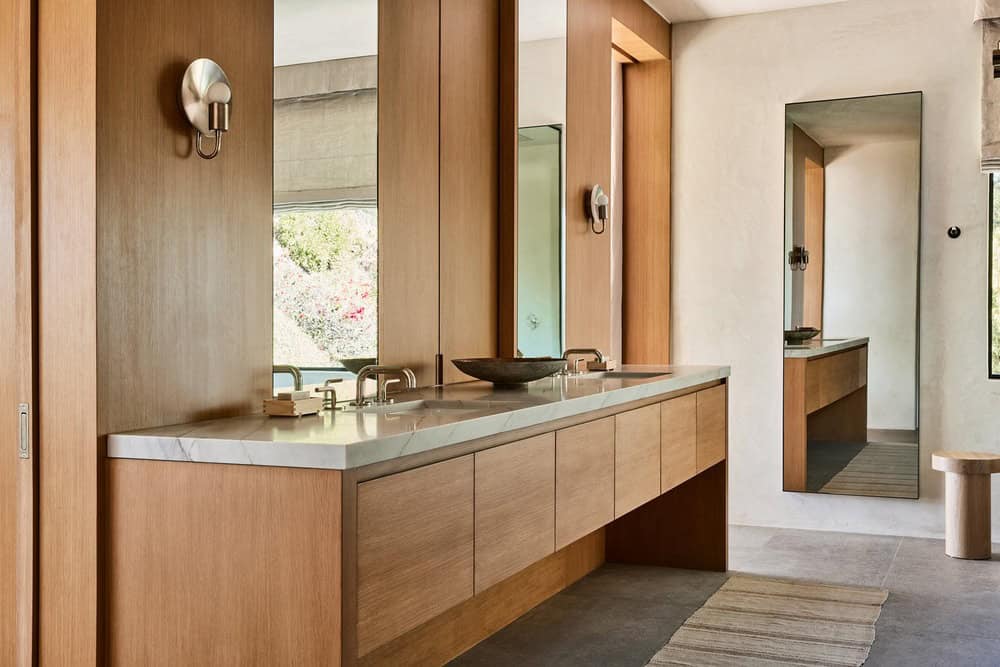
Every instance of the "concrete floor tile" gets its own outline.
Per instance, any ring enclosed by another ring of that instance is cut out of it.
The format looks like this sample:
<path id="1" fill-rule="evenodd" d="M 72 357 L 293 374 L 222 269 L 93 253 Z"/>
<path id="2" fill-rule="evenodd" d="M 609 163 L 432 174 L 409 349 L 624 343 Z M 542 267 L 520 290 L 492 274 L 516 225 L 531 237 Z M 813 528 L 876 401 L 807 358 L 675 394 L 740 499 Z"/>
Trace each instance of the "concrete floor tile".
<path id="1" fill-rule="evenodd" d="M 994 667 L 1000 664 L 1000 640 L 973 637 L 953 636 L 931 636 L 899 632 L 884 632 L 877 626 L 876 639 L 866 665 L 876 667 Z"/>

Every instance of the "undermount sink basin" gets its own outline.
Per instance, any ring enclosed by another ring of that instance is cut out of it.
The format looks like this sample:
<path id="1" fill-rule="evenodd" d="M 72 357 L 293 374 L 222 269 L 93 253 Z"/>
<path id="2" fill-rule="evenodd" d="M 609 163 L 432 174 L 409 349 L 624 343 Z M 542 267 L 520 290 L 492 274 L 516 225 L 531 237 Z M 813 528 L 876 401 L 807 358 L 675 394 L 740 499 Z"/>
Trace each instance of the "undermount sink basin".
<path id="1" fill-rule="evenodd" d="M 591 379 L 646 379 L 669 376 L 672 373 L 668 371 L 652 371 L 648 372 L 642 371 L 600 371 L 587 373 L 580 377 Z"/>
<path id="2" fill-rule="evenodd" d="M 491 401 L 471 402 L 440 400 L 417 400 L 392 404 L 366 407 L 364 412 L 375 412 L 391 416 L 419 416 L 456 417 L 478 413 L 500 411 L 517 407 L 521 404 L 500 403 Z"/>

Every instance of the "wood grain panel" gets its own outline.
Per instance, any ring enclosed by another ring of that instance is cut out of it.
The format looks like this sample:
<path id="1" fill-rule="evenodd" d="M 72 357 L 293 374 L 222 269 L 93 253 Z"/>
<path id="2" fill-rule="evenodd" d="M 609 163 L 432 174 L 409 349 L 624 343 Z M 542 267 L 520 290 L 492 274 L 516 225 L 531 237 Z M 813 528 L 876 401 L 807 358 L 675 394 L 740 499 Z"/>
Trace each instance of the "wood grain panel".
<path id="1" fill-rule="evenodd" d="M 616 18 L 612 18 L 612 46 L 615 52 L 625 56 L 625 62 L 629 63 L 646 62 L 656 60 L 664 60 L 668 58 L 667 54 L 662 53 Z"/>
<path id="2" fill-rule="evenodd" d="M 455 358 L 496 356 L 498 348 L 498 310 L 497 269 L 499 254 L 498 202 L 499 18 L 498 0 L 441 0 L 440 109 L 440 185 L 442 196 L 440 203 L 440 340 L 445 384 L 473 379 L 459 371 L 450 361 Z"/>
<path id="3" fill-rule="evenodd" d="M 659 495 L 661 462 L 660 431 L 660 405 L 651 405 L 640 409 L 622 413 L 615 417 L 614 516 L 617 518 Z"/>
<path id="4" fill-rule="evenodd" d="M 626 65 L 623 70 L 624 121 L 623 152 L 623 269 L 622 320 L 623 362 L 637 364 L 667 364 L 670 360 L 670 183 L 671 63 L 668 59 Z"/>
<path id="5" fill-rule="evenodd" d="M 22 402 L 35 406 L 34 362 L 35 310 L 34 254 L 35 250 L 33 156 L 34 111 L 33 62 L 33 3 L 26 0 L 15 0 L 0 5 L 0 41 L 7 45 L 0 58 L 0 243 L 0 330 L 5 332 L 0 347 L 0 371 L 5 379 L 0 386 L 0 450 L 6 453 L 0 466 L 1 501 L 6 509 L 0 517 L 0 664 L 32 665 L 34 660 L 35 458 L 23 460 L 14 455 L 18 448 L 19 419 L 14 408 Z"/>
<path id="6" fill-rule="evenodd" d="M 358 528 L 358 651 L 361 656 L 471 597 L 474 590 L 474 456 L 460 458 L 358 484 L 357 524 Z"/>
<path id="7" fill-rule="evenodd" d="M 827 406 L 867 384 L 867 346 L 808 360 L 805 370 L 806 413 L 811 413 Z"/>
<path id="8" fill-rule="evenodd" d="M 475 590 L 477 594 L 554 552 L 555 534 L 555 434 L 551 433 L 475 453 Z"/>
<path id="9" fill-rule="evenodd" d="M 435 361 L 439 348 L 439 114 L 440 0 L 379 0 L 379 83 L 378 136 L 381 158 L 378 165 L 379 239 L 379 361 L 384 364 L 407 366 L 414 370 L 421 387 L 435 383 Z"/>
<path id="10" fill-rule="evenodd" d="M 341 472 L 331 471 L 109 459 L 106 463 L 108 491 L 107 620 L 107 665 L 243 665 L 340 664 L 341 504 Z"/>
<path id="11" fill-rule="evenodd" d="M 726 571 L 728 563 L 727 479 L 727 464 L 724 460 L 679 486 L 617 520 L 606 528 L 607 542 L 606 553 L 607 561 L 717 571 Z"/>
<path id="12" fill-rule="evenodd" d="M 611 9 L 614 19 L 626 27 L 663 56 L 670 58 L 671 54 L 671 26 L 663 17 L 642 0 L 612 0 Z"/>
<path id="13" fill-rule="evenodd" d="M 268 0 L 226 0 L 207 5 L 196 0 L 136 3 L 128 0 L 100 0 L 98 7 L 97 244 L 98 388 L 98 434 L 260 411 L 260 400 L 270 395 L 272 354 L 272 212 L 272 2 Z M 235 87 L 232 127 L 217 158 L 207 162 L 192 152 L 193 133 L 176 104 L 179 81 L 190 59 L 208 54 L 223 67 Z"/>
<path id="14" fill-rule="evenodd" d="M 37 3 L 37 95 L 38 355 L 38 404 L 37 461 L 39 481 L 38 511 L 38 661 L 44 665 L 98 665 L 97 641 L 98 569 L 97 522 L 98 489 L 97 372 L 96 180 L 97 94 L 97 0 L 55 0 Z M 73 391 L 66 391 L 66 378 L 72 378 Z"/>
<path id="15" fill-rule="evenodd" d="M 808 441 L 822 441 L 868 443 L 868 397 L 867 384 L 859 389 L 806 417 Z"/>
<path id="16" fill-rule="evenodd" d="M 783 365 L 783 490 L 802 492 L 806 491 L 807 477 L 807 430 L 805 377 L 806 359 L 786 358 Z"/>
<path id="17" fill-rule="evenodd" d="M 515 575 L 449 610 L 362 658 L 360 665 L 389 665 L 396 667 L 444 664 L 510 623 L 545 600 L 599 567 L 604 562 L 605 542 L 603 529 L 592 533 L 521 571 Z"/>
<path id="18" fill-rule="evenodd" d="M 697 394 L 692 394 L 660 403 L 661 416 L 661 490 L 665 492 L 688 480 L 697 473 Z"/>
<path id="19" fill-rule="evenodd" d="M 517 353 L 517 242 L 518 174 L 518 91 L 519 43 L 518 12 L 519 0 L 499 0 L 499 113 L 498 118 L 499 138 L 499 197 L 498 210 L 499 220 L 498 313 L 499 322 L 498 353 L 501 357 L 515 357 Z"/>
<path id="20" fill-rule="evenodd" d="M 805 246 L 809 252 L 809 263 L 803 277 L 803 315 L 802 326 L 809 326 L 823 330 L 824 289 L 825 227 L 825 170 L 823 166 L 806 159 L 804 183 L 804 212 Z"/>
<path id="21" fill-rule="evenodd" d="M 609 417 L 561 430 L 556 433 L 556 549 L 562 548 L 612 521 L 614 517 L 614 438 L 615 434 L 614 417 Z"/>
<path id="22" fill-rule="evenodd" d="M 597 347 L 603 350 L 611 350 L 613 314 L 611 292 L 611 234 L 595 235 L 585 217 L 582 204 L 585 192 L 597 183 L 610 189 L 611 175 L 611 83 L 610 66 L 611 32 L 611 0 L 575 0 L 568 3 L 567 26 L 566 216 L 565 245 L 565 335 L 567 347 Z"/>
<path id="23" fill-rule="evenodd" d="M 727 448 L 727 385 L 723 384 L 713 388 L 697 392 L 697 470 L 701 472 L 713 466 L 726 458 Z"/>

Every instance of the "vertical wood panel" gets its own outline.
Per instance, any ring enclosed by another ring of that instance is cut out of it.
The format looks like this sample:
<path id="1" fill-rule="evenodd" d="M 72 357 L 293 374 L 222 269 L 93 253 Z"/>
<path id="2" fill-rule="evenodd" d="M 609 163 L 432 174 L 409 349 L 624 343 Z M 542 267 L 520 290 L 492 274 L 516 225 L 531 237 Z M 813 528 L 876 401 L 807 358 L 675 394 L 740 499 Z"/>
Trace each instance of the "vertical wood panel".
<path id="1" fill-rule="evenodd" d="M 690 394 L 685 396 L 669 400 L 661 403 L 661 454 L 662 458 L 661 481 L 661 489 L 665 492 L 688 480 L 697 473 L 697 394 Z"/>
<path id="2" fill-rule="evenodd" d="M 108 459 L 108 566 L 114 582 L 108 586 L 107 663 L 117 665 L 339 665 L 340 659 L 341 505 L 341 472 L 332 471 Z"/>
<path id="3" fill-rule="evenodd" d="M 586 189 L 598 184 L 608 190 L 611 180 L 611 0 L 574 0 L 568 4 L 567 28 L 566 213 L 565 248 L 566 262 L 565 273 L 566 285 L 565 326 L 567 347 L 595 347 L 610 351 L 613 315 L 611 293 L 612 264 L 610 234 L 594 235 L 584 215 L 583 200 Z"/>
<path id="4" fill-rule="evenodd" d="M 270 393 L 272 353 L 271 228 L 273 31 L 271 0 L 226 0 L 209 4 L 194 0 L 153 1 L 100 0 L 98 15 L 97 275 L 99 434 L 260 411 L 260 401 Z M 200 56 L 213 57 L 227 73 L 234 88 L 232 127 L 217 158 L 207 162 L 192 152 L 192 131 L 175 103 L 180 80 L 189 61 Z"/>
<path id="5" fill-rule="evenodd" d="M 434 362 L 439 349 L 439 74 L 440 0 L 379 0 L 379 97 L 378 126 L 380 155 L 378 173 L 379 233 L 379 362 L 412 367 L 421 386 L 435 382 Z"/>
<path id="6" fill-rule="evenodd" d="M 517 284 L 518 164 L 519 36 L 518 20 L 519 0 L 499 0 L 499 115 L 498 119 L 499 137 L 499 218 L 498 310 L 499 314 L 498 354 L 503 357 L 515 357 L 517 350 Z"/>
<path id="7" fill-rule="evenodd" d="M 556 549 L 561 549 L 574 541 L 612 521 L 614 517 L 614 416 L 560 430 L 556 434 Z"/>
<path id="8" fill-rule="evenodd" d="M 0 41 L 7 45 L 0 57 L 0 272 L 0 330 L 7 332 L 0 343 L 0 371 L 5 379 L 0 385 L 0 451 L 6 452 L 0 465 L 1 502 L 6 509 L 0 519 L 0 664 L 31 665 L 33 658 L 34 575 L 35 539 L 34 516 L 35 459 L 23 460 L 15 456 L 19 426 L 15 406 L 22 403 L 34 404 L 34 272 L 33 177 L 32 142 L 34 129 L 33 112 L 32 3 L 28 0 L 14 0 L 0 5 Z"/>
<path id="9" fill-rule="evenodd" d="M 498 347 L 498 308 L 497 275 L 499 230 L 498 225 L 498 127 L 499 19 L 498 0 L 441 0 L 441 46 L 440 171 L 441 187 L 440 216 L 440 331 L 445 383 L 471 379 L 449 363 L 455 358 L 496 356 Z"/>
<path id="10" fill-rule="evenodd" d="M 470 455 L 359 484 L 357 501 L 358 651 L 360 657 L 474 595 L 474 457 Z"/>
<path id="11" fill-rule="evenodd" d="M 477 594 L 553 552 L 555 541 L 555 435 L 551 433 L 475 453 L 475 589 Z"/>
<path id="12" fill-rule="evenodd" d="M 53 0 L 38 3 L 38 187 L 39 357 L 38 442 L 39 506 L 38 593 L 39 663 L 47 665 L 91 665 L 97 663 L 97 504 L 98 482 L 96 284 L 96 108 L 97 0 Z M 67 392 L 68 379 L 74 388 Z"/>
<path id="13" fill-rule="evenodd" d="M 667 364 L 670 359 L 670 131 L 671 60 L 656 60 L 624 66 L 623 227 L 623 362 L 637 364 Z"/>
<path id="14" fill-rule="evenodd" d="M 697 400 L 697 471 L 701 472 L 724 460 L 727 454 L 727 384 L 700 391 L 696 394 Z"/>
<path id="15" fill-rule="evenodd" d="M 806 400 L 806 359 L 786 358 L 783 362 L 783 490 L 805 492 L 807 483 L 807 423 Z"/>
<path id="16" fill-rule="evenodd" d="M 616 519 L 660 494 L 661 442 L 660 404 L 655 404 L 616 415 L 615 420 L 615 500 L 614 515 Z"/>

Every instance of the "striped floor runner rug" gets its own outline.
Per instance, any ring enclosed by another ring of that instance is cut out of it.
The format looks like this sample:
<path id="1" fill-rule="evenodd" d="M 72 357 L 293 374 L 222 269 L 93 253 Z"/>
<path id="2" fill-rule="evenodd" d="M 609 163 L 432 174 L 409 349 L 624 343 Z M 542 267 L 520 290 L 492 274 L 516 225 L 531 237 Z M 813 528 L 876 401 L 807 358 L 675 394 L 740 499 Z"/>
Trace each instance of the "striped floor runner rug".
<path id="1" fill-rule="evenodd" d="M 701 608 L 690 617 L 648 664 L 655 667 L 670 665 L 704 666 L 787 667 L 791 665 L 826 666 L 861 666 L 866 660 L 875 638 L 875 623 L 889 594 L 882 589 L 821 584 L 735 574 Z"/>

